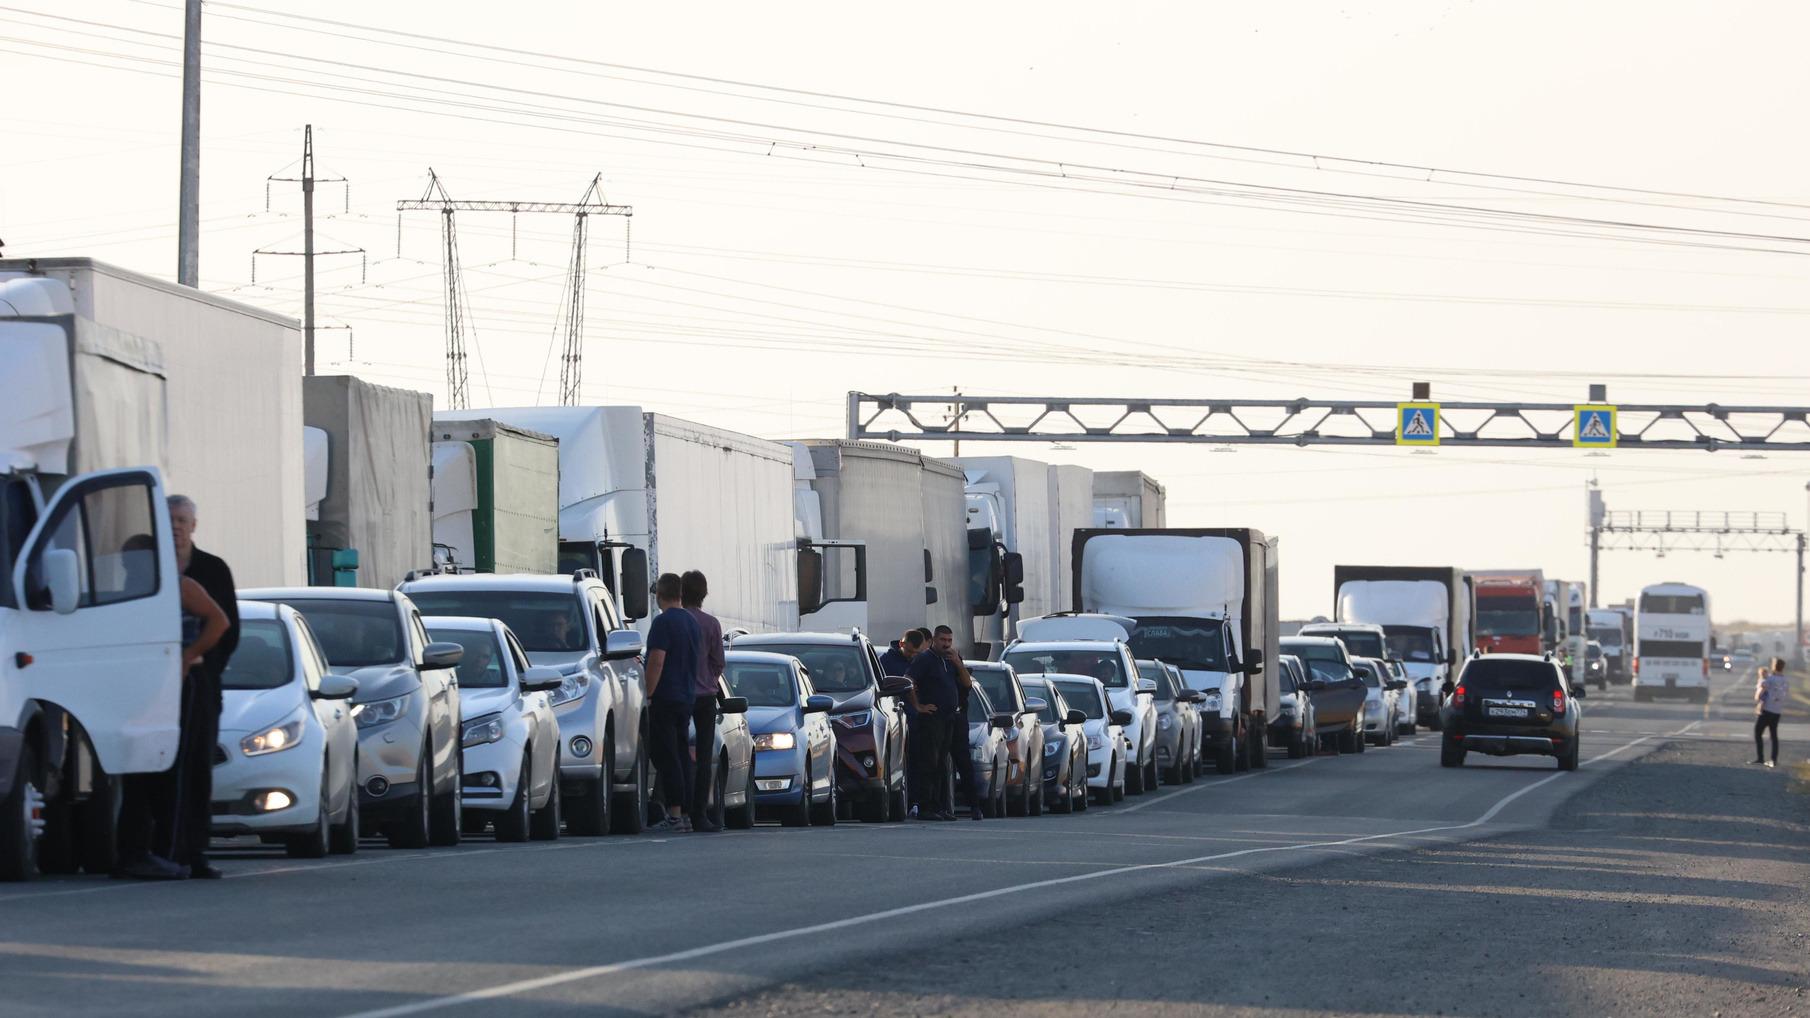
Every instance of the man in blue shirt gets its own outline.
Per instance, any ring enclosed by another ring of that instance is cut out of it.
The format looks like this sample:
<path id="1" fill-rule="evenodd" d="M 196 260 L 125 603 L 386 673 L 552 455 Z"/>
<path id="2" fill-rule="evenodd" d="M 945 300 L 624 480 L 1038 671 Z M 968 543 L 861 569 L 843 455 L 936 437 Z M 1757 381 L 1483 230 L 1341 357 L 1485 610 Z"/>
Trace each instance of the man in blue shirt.
<path id="1" fill-rule="evenodd" d="M 883 673 L 888 676 L 902 676 L 906 674 L 911 658 L 915 652 L 911 648 L 911 641 L 916 631 L 910 629 L 900 640 L 893 642 L 889 648 L 880 658 Z"/>
<path id="2" fill-rule="evenodd" d="M 685 801 L 693 785 L 687 741 L 695 695 L 695 678 L 702 651 L 702 634 L 695 619 L 682 606 L 682 583 L 679 574 L 663 573 L 653 586 L 660 613 L 652 620 L 645 645 L 647 652 L 645 675 L 649 707 L 650 755 L 664 791 L 667 816 L 648 830 L 659 832 L 684 832 L 690 829 L 690 820 L 685 814 Z"/>
<path id="3" fill-rule="evenodd" d="M 913 736 L 910 747 L 912 775 L 911 788 L 918 801 L 916 805 L 920 817 L 927 820 L 954 821 L 944 768 L 950 754 L 958 702 L 958 691 L 943 656 L 926 644 L 912 660 L 906 673 L 914 682 L 916 716 L 913 720 Z M 965 745 L 967 734 L 959 732 Z"/>

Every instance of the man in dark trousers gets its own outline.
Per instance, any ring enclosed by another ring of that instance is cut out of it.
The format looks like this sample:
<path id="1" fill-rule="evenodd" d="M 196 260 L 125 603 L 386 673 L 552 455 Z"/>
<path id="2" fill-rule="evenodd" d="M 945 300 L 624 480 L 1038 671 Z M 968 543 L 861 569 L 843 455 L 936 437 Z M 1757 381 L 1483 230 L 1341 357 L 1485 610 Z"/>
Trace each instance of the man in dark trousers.
<path id="1" fill-rule="evenodd" d="M 911 787 L 918 800 L 920 818 L 925 820 L 954 821 L 944 770 L 949 755 L 957 701 L 957 692 L 943 659 L 932 647 L 926 646 L 912 660 L 907 672 L 914 684 L 916 716 L 913 720 Z M 964 731 L 961 740 L 965 750 L 967 740 Z"/>
<path id="2" fill-rule="evenodd" d="M 938 626 L 935 631 L 933 647 L 945 670 L 956 697 L 956 709 L 950 720 L 952 732 L 948 749 L 956 779 L 966 791 L 971 805 L 970 814 L 972 820 L 983 820 L 981 800 L 984 790 L 977 787 L 969 740 L 968 706 L 973 680 L 953 642 L 953 630 L 947 626 Z"/>
<path id="3" fill-rule="evenodd" d="M 695 698 L 697 660 L 702 654 L 701 635 L 695 619 L 682 608 L 682 582 L 679 574 L 665 573 L 660 575 L 653 588 L 660 611 L 652 621 L 645 644 L 647 655 L 645 675 L 649 707 L 650 755 L 664 790 L 667 815 L 647 829 L 654 832 L 682 833 L 688 829 L 686 801 L 692 788 L 692 770 L 686 744 Z"/>
<path id="4" fill-rule="evenodd" d="M 205 654 L 200 665 L 189 670 L 184 682 L 180 737 L 174 789 L 174 862 L 187 866 L 192 879 L 219 879 L 223 874 L 207 860 L 206 851 L 210 839 L 213 753 L 217 743 L 222 702 L 221 677 L 239 641 L 240 627 L 235 584 L 230 568 L 222 559 L 196 547 L 192 539 L 198 524 L 197 505 L 190 497 L 177 494 L 167 499 L 179 571 L 200 585 L 227 616 L 229 626 L 225 635 Z"/>
<path id="5" fill-rule="evenodd" d="M 681 576 L 682 605 L 698 625 L 702 649 L 697 661 L 692 716 L 695 778 L 693 788 L 691 814 L 693 827 L 697 832 L 714 833 L 721 830 L 709 814 L 716 754 L 716 728 L 720 691 L 719 683 L 725 667 L 725 656 L 721 624 L 716 618 L 703 610 L 702 605 L 708 594 L 707 579 L 701 571 L 691 570 Z"/>

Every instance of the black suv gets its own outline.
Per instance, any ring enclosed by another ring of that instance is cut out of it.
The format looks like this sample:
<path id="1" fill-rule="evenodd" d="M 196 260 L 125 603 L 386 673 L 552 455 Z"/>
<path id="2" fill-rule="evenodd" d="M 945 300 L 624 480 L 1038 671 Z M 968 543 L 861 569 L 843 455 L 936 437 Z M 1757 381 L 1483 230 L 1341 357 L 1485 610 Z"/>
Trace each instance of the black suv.
<path id="1" fill-rule="evenodd" d="M 1441 766 L 1460 767 L 1469 751 L 1495 756 L 1528 755 L 1554 756 L 1560 770 L 1574 770 L 1578 766 L 1580 710 L 1575 700 L 1585 696 L 1583 688 L 1572 690 L 1559 666 L 1549 656 L 1496 654 L 1474 656 L 1466 662 L 1450 698 L 1440 710 L 1443 724 Z"/>

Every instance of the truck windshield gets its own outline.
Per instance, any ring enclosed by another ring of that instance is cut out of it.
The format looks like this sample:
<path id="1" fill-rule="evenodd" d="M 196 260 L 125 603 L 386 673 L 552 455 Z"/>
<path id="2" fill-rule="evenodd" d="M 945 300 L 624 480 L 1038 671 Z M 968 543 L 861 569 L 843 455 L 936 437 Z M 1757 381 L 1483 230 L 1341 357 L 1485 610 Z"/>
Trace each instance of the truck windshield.
<path id="1" fill-rule="evenodd" d="M 424 589 L 408 594 L 424 615 L 460 616 L 499 619 L 513 630 L 524 651 L 532 653 L 572 653 L 586 651 L 589 639 L 576 593 L 496 590 L 458 590 Z"/>
<path id="2" fill-rule="evenodd" d="M 1409 662 L 1430 663 L 1435 661 L 1435 645 L 1431 630 L 1419 627 L 1399 626 L 1384 626 L 1389 657 Z"/>
<path id="3" fill-rule="evenodd" d="M 861 647 L 852 642 L 843 645 L 760 643 L 744 644 L 738 640 L 737 648 L 787 655 L 799 659 L 807 668 L 812 688 L 818 693 L 831 694 L 857 693 L 870 687 L 868 669 L 864 666 Z"/>
<path id="4" fill-rule="evenodd" d="M 343 669 L 398 663 L 408 659 L 396 606 L 387 600 L 337 601 L 310 598 L 287 602 L 306 618 L 330 664 Z"/>
<path id="5" fill-rule="evenodd" d="M 1090 676 L 1097 679 L 1108 688 L 1123 688 L 1129 685 L 1128 676 L 1124 673 L 1117 645 L 1110 645 L 1108 649 L 1098 650 L 1019 650 L 1005 654 L 1004 663 L 1011 665 L 1021 674 L 1065 673 Z"/>
<path id="6" fill-rule="evenodd" d="M 1599 642 L 1604 649 L 1619 649 L 1622 645 L 1622 636 L 1619 629 L 1611 628 L 1593 627 L 1588 630 L 1588 638 Z"/>
<path id="7" fill-rule="evenodd" d="M 1164 661 L 1185 670 L 1223 672 L 1228 671 L 1226 651 L 1226 624 L 1220 619 L 1141 618 L 1129 641 L 1135 657 Z"/>
<path id="8" fill-rule="evenodd" d="M 287 685 L 293 677 L 291 645 L 284 624 L 276 619 L 254 619 L 241 621 L 239 642 L 221 676 L 221 688 L 225 690 L 268 690 Z"/>
<path id="9" fill-rule="evenodd" d="M 1057 680 L 1055 683 L 1070 708 L 1080 710 L 1086 719 L 1091 720 L 1103 719 L 1105 715 L 1105 706 L 1093 685 L 1078 682 Z"/>
<path id="10" fill-rule="evenodd" d="M 1477 605 L 1476 627 L 1479 634 L 1487 636 L 1536 636 L 1540 634 L 1539 613 L 1525 599 L 1479 598 Z"/>

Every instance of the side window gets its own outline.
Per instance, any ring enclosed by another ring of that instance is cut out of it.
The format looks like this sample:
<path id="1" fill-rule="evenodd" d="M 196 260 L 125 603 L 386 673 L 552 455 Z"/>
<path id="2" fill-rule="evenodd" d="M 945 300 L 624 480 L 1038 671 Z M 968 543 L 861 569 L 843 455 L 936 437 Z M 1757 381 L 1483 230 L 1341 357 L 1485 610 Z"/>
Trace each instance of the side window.
<path id="1" fill-rule="evenodd" d="M 303 617 L 298 613 L 296 620 L 298 632 L 302 638 L 299 642 L 299 649 L 305 683 L 310 690 L 318 689 L 322 675 L 329 673 L 329 668 L 322 653 L 319 648 L 317 640 Z"/>
<path id="2" fill-rule="evenodd" d="M 594 594 L 590 597 L 592 622 L 595 633 L 596 644 L 600 647 L 606 642 L 607 635 L 614 630 L 611 624 L 607 604 L 607 597 Z"/>
<path id="3" fill-rule="evenodd" d="M 526 655 L 513 632 L 509 631 L 507 635 L 508 647 L 514 662 L 518 674 L 525 672 L 530 666 Z"/>
<path id="4" fill-rule="evenodd" d="M 411 643 L 414 645 L 413 660 L 418 661 L 422 660 L 427 644 L 432 642 L 427 635 L 419 612 L 412 610 L 409 614 L 409 630 Z"/>
<path id="5" fill-rule="evenodd" d="M 814 694 L 814 689 L 810 680 L 808 668 L 800 666 L 797 673 L 798 677 L 798 684 L 801 697 L 807 697 Z"/>
<path id="6" fill-rule="evenodd" d="M 606 634 L 623 628 L 618 615 L 614 599 L 603 587 L 591 587 L 589 593 L 597 613 L 597 621 L 600 643 Z"/>
<path id="7" fill-rule="evenodd" d="M 79 607 L 98 607 L 153 596 L 161 586 L 156 537 L 162 516 L 153 503 L 151 486 L 134 478 L 120 478 L 111 483 L 101 482 L 64 503 L 30 568 L 32 609 L 49 608 L 49 599 L 42 575 L 42 553 L 50 549 L 65 549 L 75 552 L 80 579 Z"/>

